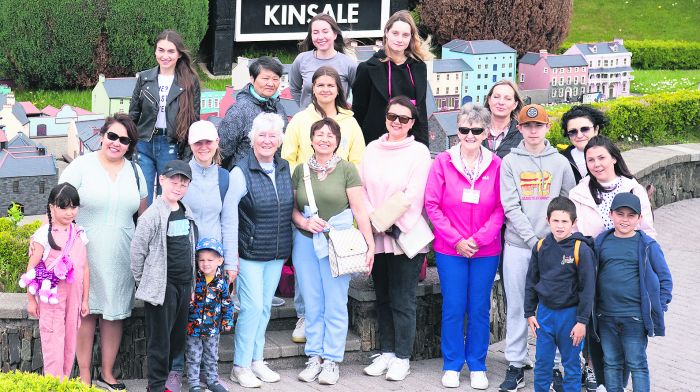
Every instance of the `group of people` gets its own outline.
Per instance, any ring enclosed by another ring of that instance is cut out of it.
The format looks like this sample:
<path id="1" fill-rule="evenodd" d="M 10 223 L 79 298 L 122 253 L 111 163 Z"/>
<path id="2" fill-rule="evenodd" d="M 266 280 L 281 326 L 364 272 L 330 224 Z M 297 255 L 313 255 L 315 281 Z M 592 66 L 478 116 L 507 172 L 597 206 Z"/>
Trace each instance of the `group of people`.
<path id="1" fill-rule="evenodd" d="M 76 355 L 82 381 L 112 390 L 126 389 L 113 373 L 124 322 L 131 314 L 135 298 L 145 301 L 149 391 L 179 391 L 186 363 L 189 391 L 226 391 L 217 371 L 219 335 L 233 331 L 233 314 L 237 312 L 232 380 L 247 388 L 281 380 L 264 360 L 265 333 L 283 265 L 292 261 L 296 275 L 295 306 L 299 321 L 291 339 L 304 343 L 308 360 L 298 380 L 330 385 L 338 382 L 349 322 L 347 306 L 350 275 L 332 275 L 327 232 L 357 226 L 368 247 L 365 260 L 376 292 L 379 352 L 363 373 L 399 382 L 409 375 L 416 328 L 416 287 L 429 245 L 408 255 L 398 240 L 430 221 L 443 300 L 441 342 L 445 387 L 457 387 L 466 363 L 472 388 L 487 389 L 486 358 L 489 341 L 490 293 L 500 269 L 507 298 L 506 359 L 510 364 L 500 391 L 515 391 L 523 385 L 523 370 L 533 366 L 527 350 L 528 325 L 537 337 L 535 390 L 579 391 L 582 380 L 594 389 L 603 382 L 610 392 L 622 391 L 624 369 L 631 371 L 635 392 L 650 389 L 644 350 L 647 336 L 664 335 L 663 314 L 671 297 L 671 277 L 655 238 L 649 197 L 627 168 L 618 148 L 601 133 L 607 123 L 604 114 L 587 105 L 575 106 L 562 117 L 562 129 L 573 145 L 561 154 L 544 138 L 552 125 L 543 106 L 523 104 L 516 85 L 505 79 L 494 84 L 484 104 L 466 104 L 457 115 L 458 142 L 432 160 L 428 148 L 426 101 L 428 49 L 409 13 L 401 10 L 390 17 L 384 28 L 384 46 L 371 59 L 356 66 L 336 21 L 325 13 L 314 16 L 289 75 L 292 94 L 303 109 L 288 121 L 278 97 L 283 65 L 266 55 L 250 63 L 250 83 L 241 89 L 218 129 L 209 121 L 198 121 L 199 84 L 181 37 L 171 29 L 158 36 L 155 46 L 156 67 L 139 73 L 129 112 L 108 117 L 101 131 L 101 149 L 75 159 L 63 172 L 47 203 L 48 222 L 33 235 L 27 277 L 48 278 L 58 301 L 46 301 L 41 289 L 29 295 L 29 312 L 39 319 L 46 374 L 69 376 Z M 91 361 L 94 335 L 99 323 L 101 346 L 101 373 L 93 380 Z M 555 347 L 561 354 L 564 377 L 555 361 Z M 578 359 L 585 336 L 586 353 L 583 367 Z"/>

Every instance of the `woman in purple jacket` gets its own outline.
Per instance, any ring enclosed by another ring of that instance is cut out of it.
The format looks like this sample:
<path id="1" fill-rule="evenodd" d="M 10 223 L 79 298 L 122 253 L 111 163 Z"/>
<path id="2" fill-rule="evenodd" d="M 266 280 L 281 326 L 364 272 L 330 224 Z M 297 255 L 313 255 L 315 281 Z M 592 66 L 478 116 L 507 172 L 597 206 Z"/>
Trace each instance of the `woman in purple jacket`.
<path id="1" fill-rule="evenodd" d="M 497 269 L 501 250 L 501 227 L 505 218 L 500 200 L 499 175 L 501 159 L 481 144 L 486 137 L 490 122 L 490 112 L 479 104 L 468 104 L 463 106 L 458 116 L 459 143 L 436 157 L 430 172 L 425 193 L 425 207 L 434 227 L 434 247 L 443 300 L 442 311 L 442 337 L 441 346 L 445 372 L 441 383 L 446 387 L 459 387 L 459 375 L 465 361 L 470 371 L 471 387 L 475 389 L 488 389 L 485 363 L 490 335 L 489 325 L 490 295 Z M 465 313 L 468 317 L 466 337 L 464 333 Z"/>

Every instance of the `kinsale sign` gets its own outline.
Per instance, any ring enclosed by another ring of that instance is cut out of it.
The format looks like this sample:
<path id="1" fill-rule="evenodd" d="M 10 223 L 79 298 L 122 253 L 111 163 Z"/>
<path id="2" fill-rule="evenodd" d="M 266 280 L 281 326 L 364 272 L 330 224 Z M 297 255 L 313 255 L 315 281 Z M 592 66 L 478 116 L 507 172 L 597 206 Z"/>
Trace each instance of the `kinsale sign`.
<path id="1" fill-rule="evenodd" d="M 306 37 L 309 20 L 319 13 L 327 13 L 337 21 L 343 31 L 343 38 L 362 38 L 381 37 L 383 33 L 382 29 L 389 16 L 390 8 L 390 0 L 317 1 L 289 0 L 236 0 L 234 40 L 240 42 L 254 41 L 301 40 Z"/>

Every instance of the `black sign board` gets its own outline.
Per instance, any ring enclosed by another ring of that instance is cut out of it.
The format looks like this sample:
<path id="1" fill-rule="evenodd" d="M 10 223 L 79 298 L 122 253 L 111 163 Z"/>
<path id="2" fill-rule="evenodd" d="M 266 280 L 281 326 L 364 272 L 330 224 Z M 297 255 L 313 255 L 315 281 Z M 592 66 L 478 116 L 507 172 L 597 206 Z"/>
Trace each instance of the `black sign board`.
<path id="1" fill-rule="evenodd" d="M 390 14 L 390 0 L 360 0 L 326 1 L 282 0 L 236 0 L 236 7 L 234 40 L 239 42 L 252 41 L 297 40 L 305 38 L 308 29 L 307 24 L 312 17 L 319 13 L 327 13 L 335 18 L 343 32 L 343 37 L 352 38 L 381 37 L 383 27 Z"/>

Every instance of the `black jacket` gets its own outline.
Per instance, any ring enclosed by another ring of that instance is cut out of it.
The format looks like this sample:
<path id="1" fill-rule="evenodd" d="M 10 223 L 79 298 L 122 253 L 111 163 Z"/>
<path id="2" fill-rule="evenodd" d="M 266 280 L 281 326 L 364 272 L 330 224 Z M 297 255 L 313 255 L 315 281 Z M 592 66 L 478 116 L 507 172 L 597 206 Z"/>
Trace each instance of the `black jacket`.
<path id="1" fill-rule="evenodd" d="M 137 80 L 130 103 L 129 110 L 129 116 L 137 124 L 138 136 L 139 140 L 146 141 L 150 141 L 155 128 L 159 106 L 159 87 L 158 82 L 159 66 L 141 72 L 137 74 Z M 176 74 L 167 97 L 166 114 L 166 127 L 169 137 L 172 141 L 176 141 L 176 136 L 177 124 L 176 119 L 179 109 L 179 96 L 185 91 L 178 83 L 177 75 Z M 200 88 L 198 79 L 195 76 L 194 81 L 193 99 L 194 113 L 199 120 L 200 110 Z"/>
<path id="2" fill-rule="evenodd" d="M 486 138 L 481 144 L 496 154 L 501 159 L 510 153 L 511 149 L 517 147 L 523 139 L 523 137 L 519 130 L 516 127 L 518 123 L 516 119 L 511 119 L 508 130 L 498 148 L 494 150 L 489 147 L 488 141 Z"/>
<path id="3" fill-rule="evenodd" d="M 571 151 L 576 147 L 572 145 L 571 145 L 564 150 L 560 153 L 565 157 L 566 157 L 570 164 L 575 178 L 576 183 L 578 184 L 583 177 L 582 176 L 578 169 L 578 167 L 571 153 Z"/>
<path id="4" fill-rule="evenodd" d="M 534 316 L 539 302 L 552 309 L 561 309 L 577 305 L 577 322 L 587 324 L 591 316 L 595 293 L 596 271 L 596 260 L 592 248 L 593 240 L 578 233 L 573 233 L 570 237 L 558 243 L 550 233 L 546 236 L 538 252 L 537 245 L 533 249 L 526 280 L 524 305 L 525 317 Z M 579 252 L 579 263 L 577 267 L 574 260 L 574 247 L 576 239 L 581 241 Z"/>
<path id="5" fill-rule="evenodd" d="M 388 87 L 388 77 L 387 64 L 379 60 L 386 57 L 384 50 L 379 50 L 374 56 L 358 65 L 355 79 L 352 87 L 354 116 L 362 129 L 365 141 L 368 145 L 372 141 L 377 139 L 387 131 L 385 123 L 385 111 L 389 100 Z M 418 116 L 412 130 L 415 139 L 429 147 L 428 130 L 428 124 L 426 104 L 427 86 L 427 69 L 425 63 L 409 57 L 406 62 L 410 67 L 415 84 L 416 104 Z"/>

